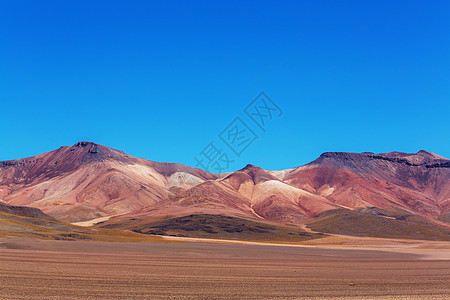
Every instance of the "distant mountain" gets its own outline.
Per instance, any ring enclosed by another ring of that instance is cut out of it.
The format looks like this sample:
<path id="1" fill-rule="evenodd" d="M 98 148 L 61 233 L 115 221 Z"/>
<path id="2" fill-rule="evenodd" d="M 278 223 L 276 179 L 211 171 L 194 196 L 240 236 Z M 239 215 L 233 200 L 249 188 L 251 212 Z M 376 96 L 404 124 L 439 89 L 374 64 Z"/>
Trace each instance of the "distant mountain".
<path id="1" fill-rule="evenodd" d="M 355 211 L 364 213 L 367 207 L 370 211 L 374 208 L 392 212 L 419 215 L 436 226 L 446 227 L 450 216 L 450 160 L 423 150 L 413 154 L 394 152 L 381 154 L 328 152 L 309 164 L 288 170 L 268 171 L 249 164 L 242 169 L 234 172 L 218 175 L 180 164 L 155 162 L 131 156 L 123 152 L 90 142 L 80 142 L 74 145 L 62 147 L 56 150 L 29 158 L 0 162 L 0 199 L 9 204 L 34 207 L 59 220 L 68 222 L 99 221 L 133 218 L 140 216 L 159 218 L 201 214 L 230 216 L 254 220 L 296 224 L 305 224 L 324 217 L 325 212 Z"/>
<path id="2" fill-rule="evenodd" d="M 316 160 L 304 166 L 296 168 L 284 173 L 281 179 L 292 186 L 323 196 L 333 203 L 350 209 L 372 206 L 390 210 L 400 209 L 423 215 L 437 217 L 444 214 L 448 214 L 450 210 L 450 160 L 422 150 L 415 154 L 411 154 L 395 152 L 382 154 L 364 153 L 360 154 L 352 153 L 324 153 Z"/>
<path id="3" fill-rule="evenodd" d="M 213 180 L 218 177 L 198 169 L 188 167 L 180 164 L 158 163 L 136 158 L 117 150 L 89 142 L 80 142 L 72 146 L 62 147 L 56 150 L 29 158 L 0 162 L 0 199 L 10 204 L 35 207 L 60 220 L 74 222 L 137 211 L 155 204 L 171 196 L 170 188 L 177 186 L 186 188 L 207 180 Z M 177 179 L 178 174 L 186 174 L 183 178 L 190 176 L 193 181 Z"/>

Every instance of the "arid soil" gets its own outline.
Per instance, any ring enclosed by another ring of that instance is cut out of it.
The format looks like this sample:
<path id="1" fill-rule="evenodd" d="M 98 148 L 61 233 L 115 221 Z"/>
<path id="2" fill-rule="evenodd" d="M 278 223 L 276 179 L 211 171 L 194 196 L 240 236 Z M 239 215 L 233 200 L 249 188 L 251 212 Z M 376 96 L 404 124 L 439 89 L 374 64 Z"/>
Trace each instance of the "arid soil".
<path id="1" fill-rule="evenodd" d="M 375 239 L 362 250 L 358 249 L 358 238 L 351 243 L 347 240 L 337 246 L 339 237 L 316 245 L 314 240 L 306 247 L 247 244 L 235 244 L 191 242 L 141 243 L 121 243 L 42 240 L 18 238 L 0 239 L 0 299 L 232 299 L 309 299 L 313 298 L 372 299 L 447 299 L 450 294 L 450 258 L 449 244 L 444 242 L 397 243 L 392 241 L 383 246 L 380 240 Z"/>

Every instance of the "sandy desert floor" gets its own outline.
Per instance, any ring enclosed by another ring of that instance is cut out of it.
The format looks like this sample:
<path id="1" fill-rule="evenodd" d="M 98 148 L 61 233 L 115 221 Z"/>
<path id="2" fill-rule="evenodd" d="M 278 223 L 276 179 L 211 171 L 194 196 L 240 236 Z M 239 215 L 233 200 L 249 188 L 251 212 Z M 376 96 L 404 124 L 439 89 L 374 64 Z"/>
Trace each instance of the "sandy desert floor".
<path id="1" fill-rule="evenodd" d="M 0 299 L 232 299 L 445 299 L 450 299 L 450 243 L 430 242 L 388 242 L 374 239 L 371 243 L 363 239 L 344 240 L 339 243 L 338 238 L 312 243 L 304 247 L 255 244 L 206 243 L 202 241 L 184 242 L 147 243 L 77 242 L 11 238 L 0 240 Z"/>

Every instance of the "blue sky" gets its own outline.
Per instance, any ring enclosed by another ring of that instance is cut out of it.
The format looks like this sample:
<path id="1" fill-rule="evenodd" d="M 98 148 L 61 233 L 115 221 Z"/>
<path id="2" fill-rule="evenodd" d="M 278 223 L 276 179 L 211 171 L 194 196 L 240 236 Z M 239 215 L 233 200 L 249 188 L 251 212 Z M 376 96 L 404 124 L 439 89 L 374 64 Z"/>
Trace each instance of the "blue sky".
<path id="1" fill-rule="evenodd" d="M 93 141 L 149 160 L 177 162 L 195 166 L 195 158 L 211 141 L 234 161 L 226 168 L 233 171 L 251 163 L 267 169 L 282 169 L 305 164 L 327 151 L 372 152 L 404 151 L 414 153 L 422 148 L 450 158 L 449 119 L 450 103 L 450 1 L 146 1 L 1 1 L 0 8 L 0 82 L 1 116 L 0 160 L 20 158 L 48 151 L 83 140 Z M 262 90 L 284 111 L 280 117 L 273 117 L 264 132 L 242 111 Z M 259 137 L 238 156 L 217 137 L 237 116 Z"/>

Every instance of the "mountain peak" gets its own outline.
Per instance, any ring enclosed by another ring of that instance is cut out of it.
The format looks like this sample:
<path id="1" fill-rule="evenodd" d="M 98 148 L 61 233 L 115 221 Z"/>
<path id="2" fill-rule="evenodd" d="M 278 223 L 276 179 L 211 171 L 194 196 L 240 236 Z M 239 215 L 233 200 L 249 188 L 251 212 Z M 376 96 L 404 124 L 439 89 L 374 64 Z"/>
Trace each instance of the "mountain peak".
<path id="1" fill-rule="evenodd" d="M 259 167 L 251 164 L 247 164 L 244 168 L 240 169 L 239 171 L 251 170 L 252 169 L 262 170 L 263 169 Z"/>
<path id="2" fill-rule="evenodd" d="M 270 180 L 279 180 L 270 174 L 265 170 L 257 166 L 251 164 L 247 164 L 245 167 L 237 171 L 237 172 L 241 172 L 246 174 L 252 178 L 252 179 L 255 183 Z"/>
<path id="3" fill-rule="evenodd" d="M 78 142 L 71 147 L 83 147 L 94 146 L 98 146 L 100 145 L 93 142 L 87 141 L 80 141 Z"/>
<path id="4" fill-rule="evenodd" d="M 134 158 L 121 151 L 98 144 L 93 142 L 87 141 L 80 141 L 72 146 L 66 147 L 66 151 L 64 155 L 70 155 L 71 160 L 75 159 L 81 162 L 88 162 L 99 161 L 112 160 L 120 162 L 129 162 L 134 159 Z"/>
<path id="5" fill-rule="evenodd" d="M 91 142 L 83 141 L 81 141 L 77 143 L 69 148 L 69 151 L 73 151 L 77 149 L 86 149 L 87 152 L 92 154 L 96 154 L 99 153 L 100 149 L 99 151 L 100 148 L 106 149 L 110 149 L 110 148 Z"/>
<path id="6" fill-rule="evenodd" d="M 436 167 L 448 167 L 450 163 L 448 159 L 424 150 L 421 150 L 416 153 L 392 152 L 375 154 L 371 152 L 356 153 L 342 152 L 326 152 L 320 155 L 320 157 L 314 161 L 308 164 L 309 165 L 325 164 L 342 165 L 349 167 L 355 167 L 359 168 L 365 166 L 372 161 L 386 161 L 397 164 L 401 164 L 411 166 L 421 166 L 429 168 Z"/>
<path id="7" fill-rule="evenodd" d="M 434 153 L 424 150 L 421 150 L 417 152 L 417 155 L 420 155 L 436 159 L 445 159 L 447 158 L 438 155 Z"/>
<path id="8" fill-rule="evenodd" d="M 52 151 L 26 158 L 0 162 L 0 168 L 13 168 L 15 173 L 21 175 L 17 176 L 8 177 L 8 181 L 18 183 L 30 182 L 37 178 L 50 178 L 71 172 L 86 164 L 97 163 L 111 161 L 120 163 L 131 164 L 135 162 L 136 158 L 132 157 L 121 151 L 106 147 L 92 142 L 81 141 L 71 146 L 64 146 Z"/>

